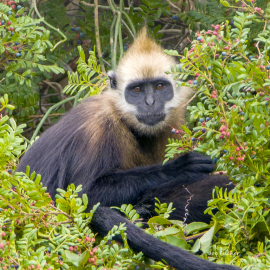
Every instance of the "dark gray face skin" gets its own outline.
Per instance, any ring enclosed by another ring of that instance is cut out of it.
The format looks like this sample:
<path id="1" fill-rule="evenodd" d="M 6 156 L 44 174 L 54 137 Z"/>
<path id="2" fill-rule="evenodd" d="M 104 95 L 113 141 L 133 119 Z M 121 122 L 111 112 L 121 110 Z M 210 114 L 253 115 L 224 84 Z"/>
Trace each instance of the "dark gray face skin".
<path id="1" fill-rule="evenodd" d="M 153 126 L 164 120 L 166 115 L 164 110 L 166 102 L 170 100 L 174 97 L 174 93 L 172 84 L 167 80 L 163 78 L 157 78 L 153 79 L 149 79 L 145 80 L 135 81 L 127 85 L 125 92 L 125 98 L 128 103 L 137 106 L 137 114 L 136 116 L 139 122 L 143 123 L 150 126 Z"/>

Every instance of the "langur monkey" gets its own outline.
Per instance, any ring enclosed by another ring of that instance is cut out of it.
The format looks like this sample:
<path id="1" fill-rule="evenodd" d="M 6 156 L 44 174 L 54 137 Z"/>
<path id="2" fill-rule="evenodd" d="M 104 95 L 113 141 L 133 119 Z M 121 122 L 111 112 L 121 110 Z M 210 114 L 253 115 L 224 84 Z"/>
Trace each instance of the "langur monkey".
<path id="1" fill-rule="evenodd" d="M 212 191 L 215 186 L 225 187 L 230 182 L 226 176 L 208 176 L 215 169 L 210 158 L 194 153 L 188 153 L 162 165 L 167 139 L 172 136 L 170 126 L 179 129 L 184 122 L 185 105 L 190 95 L 190 89 L 185 87 L 177 87 L 172 75 L 166 75 L 166 71 L 170 70 L 171 65 L 175 65 L 175 60 L 164 53 L 162 48 L 149 37 L 144 27 L 120 62 L 115 72 L 111 71 L 107 74 L 110 79 L 110 87 L 100 95 L 88 98 L 65 115 L 54 125 L 42 134 L 38 140 L 33 144 L 20 161 L 17 171 L 25 171 L 27 164 L 34 171 L 42 176 L 43 184 L 54 199 L 57 188 L 66 189 L 72 182 L 77 186 L 82 183 L 82 193 L 87 193 L 89 200 L 89 210 L 94 205 L 101 202 L 92 219 L 92 228 L 101 235 L 106 235 L 113 226 L 122 223 L 126 223 L 129 246 L 138 251 L 142 251 L 145 255 L 156 261 L 164 260 L 170 265 L 178 269 L 232 270 L 238 268 L 233 266 L 225 265 L 218 265 L 195 256 L 186 251 L 158 240 L 126 220 L 123 216 L 109 207 L 125 204 L 132 204 L 144 220 L 155 215 L 154 206 L 156 196 L 161 202 L 173 202 L 176 209 L 171 215 L 172 219 L 184 220 L 186 200 L 193 194 L 189 207 L 187 222 L 196 221 L 209 221 L 209 216 L 202 214 L 207 206 L 207 200 L 212 199 Z M 117 236 L 116 240 L 121 242 L 121 237 Z"/>

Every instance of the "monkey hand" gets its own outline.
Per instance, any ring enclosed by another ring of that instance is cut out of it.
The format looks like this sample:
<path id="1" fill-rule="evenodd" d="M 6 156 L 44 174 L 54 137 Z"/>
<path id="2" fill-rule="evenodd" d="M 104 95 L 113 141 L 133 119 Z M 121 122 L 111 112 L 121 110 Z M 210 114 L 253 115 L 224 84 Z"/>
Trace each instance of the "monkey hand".
<path id="1" fill-rule="evenodd" d="M 193 152 L 188 152 L 190 153 L 185 154 L 170 162 L 164 165 L 164 173 L 171 176 L 174 179 L 178 179 L 183 181 L 183 184 L 191 184 L 192 182 L 196 182 L 201 180 L 206 177 L 206 175 L 213 172 L 215 166 L 210 158 L 201 154 Z"/>

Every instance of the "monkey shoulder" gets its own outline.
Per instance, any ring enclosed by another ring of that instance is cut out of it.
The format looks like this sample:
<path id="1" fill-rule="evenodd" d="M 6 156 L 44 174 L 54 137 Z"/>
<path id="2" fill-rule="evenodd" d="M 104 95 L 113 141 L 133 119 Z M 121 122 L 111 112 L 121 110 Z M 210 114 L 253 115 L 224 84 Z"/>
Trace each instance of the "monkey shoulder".
<path id="1" fill-rule="evenodd" d="M 123 132 L 119 132 L 119 126 L 117 125 L 116 116 L 112 114 L 110 106 L 112 106 L 110 99 L 104 94 L 87 99 L 67 113 L 55 124 L 43 133 L 33 144 L 21 159 L 17 171 L 25 171 L 27 165 L 31 165 L 30 169 L 42 175 L 42 181 L 44 185 L 48 187 L 49 192 L 53 194 L 55 193 L 54 183 L 57 183 L 59 188 L 66 188 L 69 183 L 84 184 L 85 178 L 90 181 L 109 171 L 120 167 L 122 157 L 120 149 L 120 137 Z"/>

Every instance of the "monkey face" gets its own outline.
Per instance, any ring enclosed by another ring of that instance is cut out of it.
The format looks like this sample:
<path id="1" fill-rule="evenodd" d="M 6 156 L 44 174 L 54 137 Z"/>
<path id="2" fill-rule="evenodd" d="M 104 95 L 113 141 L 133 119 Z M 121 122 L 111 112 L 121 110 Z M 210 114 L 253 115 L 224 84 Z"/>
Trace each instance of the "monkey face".
<path id="1" fill-rule="evenodd" d="M 157 78 L 153 79 L 147 79 L 139 80 L 129 83 L 126 87 L 124 92 L 125 96 L 126 102 L 136 107 L 136 111 L 135 115 L 138 121 L 143 124 L 150 126 L 154 126 L 165 120 L 166 115 L 165 112 L 165 106 L 166 102 L 172 100 L 174 96 L 174 92 L 173 87 L 170 81 L 164 78 Z"/>

